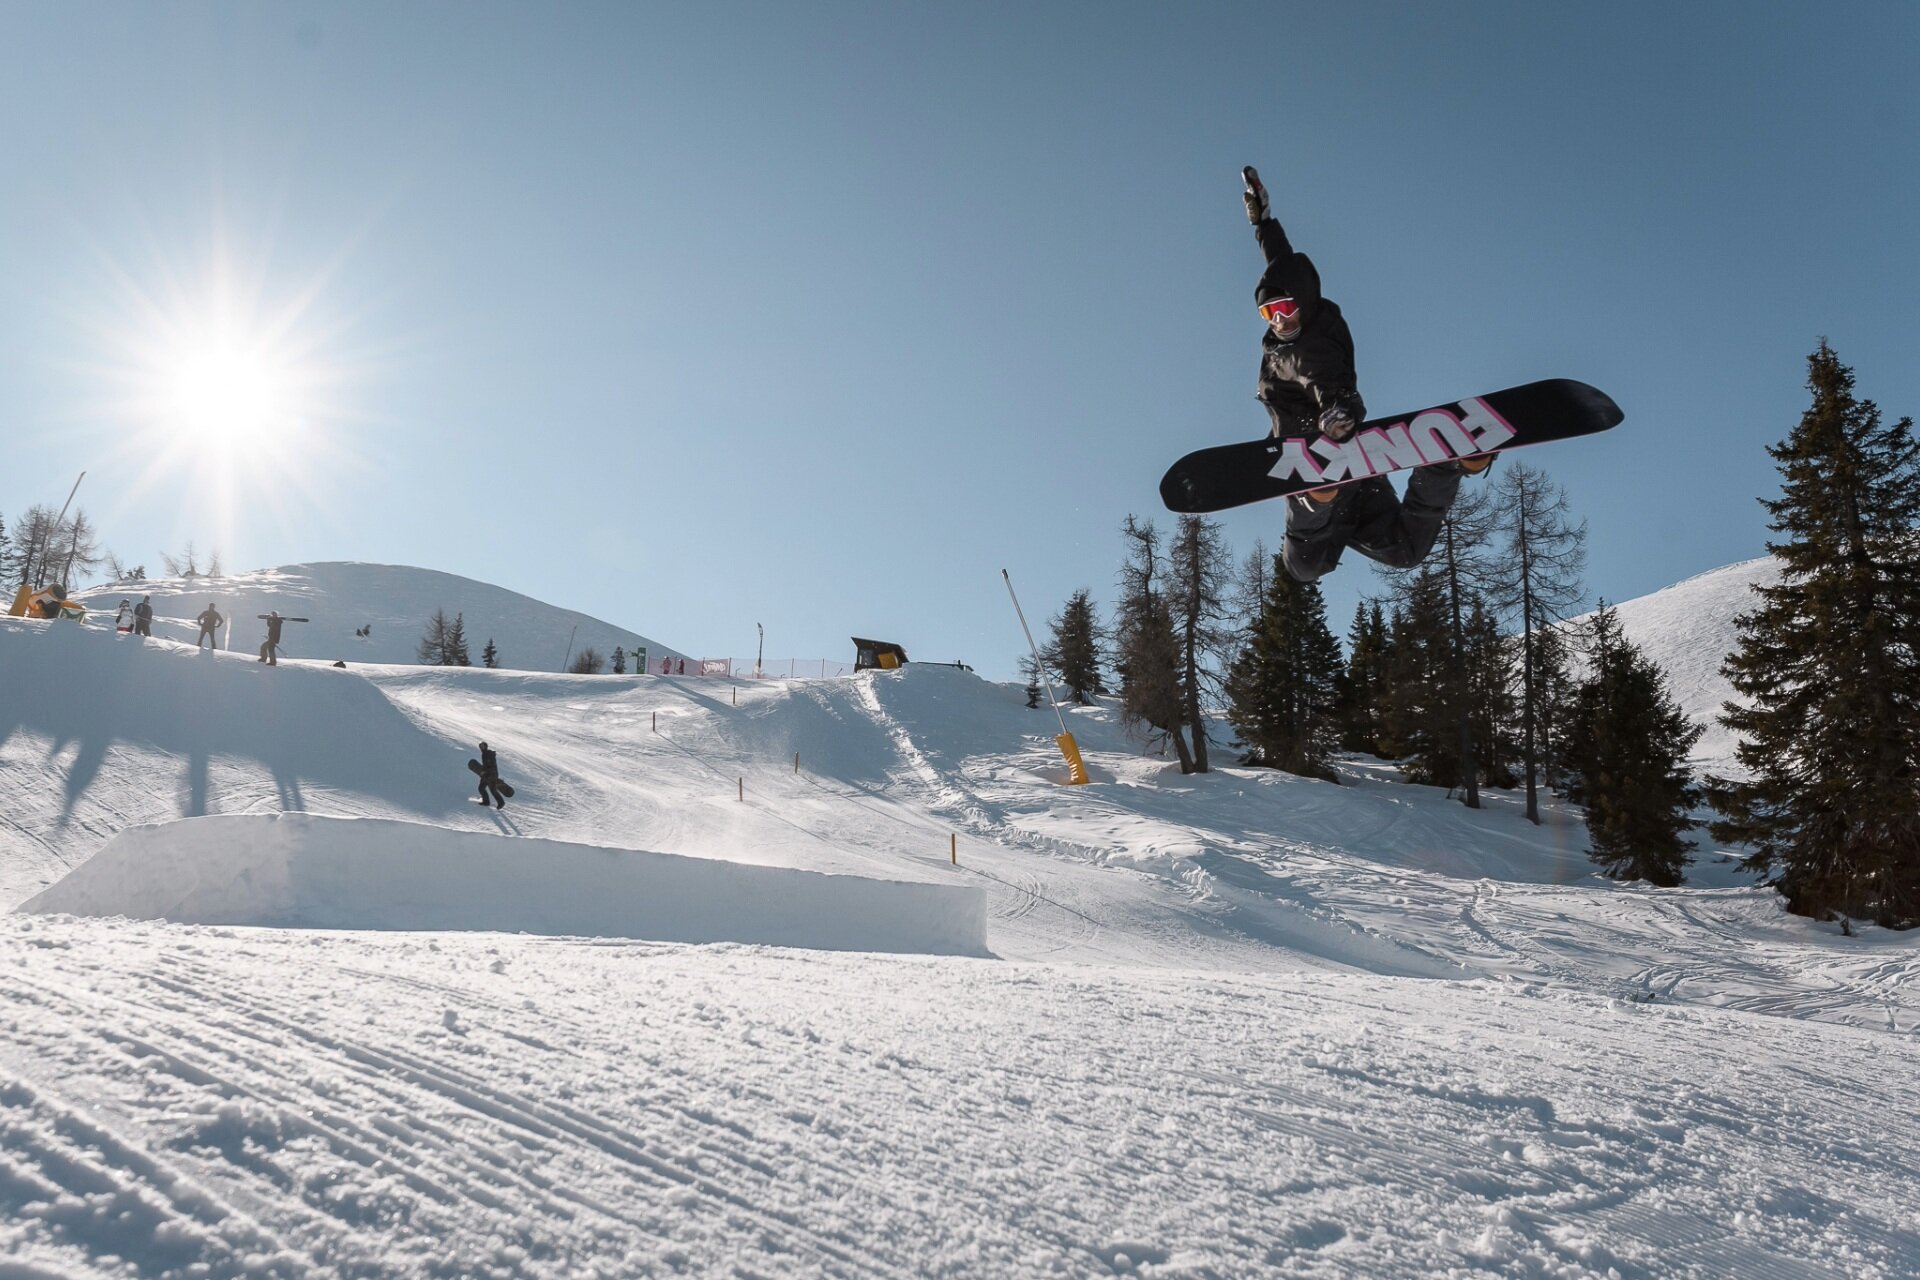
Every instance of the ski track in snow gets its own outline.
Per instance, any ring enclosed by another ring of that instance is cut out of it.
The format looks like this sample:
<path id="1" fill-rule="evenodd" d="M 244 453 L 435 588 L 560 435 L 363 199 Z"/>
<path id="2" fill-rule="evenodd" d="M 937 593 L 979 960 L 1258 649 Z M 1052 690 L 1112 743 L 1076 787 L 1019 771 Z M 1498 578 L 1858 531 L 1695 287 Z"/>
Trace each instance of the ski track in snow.
<path id="1" fill-rule="evenodd" d="M 1020 691 L 946 669 L 761 683 L 286 663 L 17 621 L 0 624 L 0 901 L 17 905 L 128 826 L 201 814 L 298 812 L 372 818 L 987 889 L 991 960 L 477 934 L 316 932 L 8 914 L 0 924 L 0 1276 L 1379 1276 L 1920 1276 L 1920 1192 L 1904 1161 L 1920 1136 L 1920 939 L 1799 921 L 1705 846 L 1683 890 L 1614 885 L 1592 874 L 1577 815 L 1548 800 L 1538 829 L 1499 791 L 1477 813 L 1364 759 L 1343 763 L 1343 787 L 1231 766 L 1190 778 L 1139 749 L 1107 707 L 1068 709 L 1095 785 L 1067 788 L 1050 713 L 1027 711 Z M 1621 609 L 1631 629 L 1687 619 L 1685 705 L 1713 705 L 1701 592 L 1729 616 L 1763 563 L 1709 575 Z M 481 809 L 463 764 L 481 737 L 495 743 L 518 794 L 504 812 Z"/>

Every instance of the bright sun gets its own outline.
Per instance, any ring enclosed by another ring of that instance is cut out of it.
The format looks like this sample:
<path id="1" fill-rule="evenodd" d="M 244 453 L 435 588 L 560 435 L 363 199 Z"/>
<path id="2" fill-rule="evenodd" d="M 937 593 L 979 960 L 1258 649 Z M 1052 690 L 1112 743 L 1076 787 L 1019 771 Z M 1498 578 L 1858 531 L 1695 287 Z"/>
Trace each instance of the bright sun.
<path id="1" fill-rule="evenodd" d="M 287 427 L 284 418 L 289 409 L 287 379 L 265 356 L 231 343 L 217 342 L 183 354 L 171 375 L 166 397 L 168 413 L 175 428 L 211 445 L 231 445 L 261 439 Z"/>

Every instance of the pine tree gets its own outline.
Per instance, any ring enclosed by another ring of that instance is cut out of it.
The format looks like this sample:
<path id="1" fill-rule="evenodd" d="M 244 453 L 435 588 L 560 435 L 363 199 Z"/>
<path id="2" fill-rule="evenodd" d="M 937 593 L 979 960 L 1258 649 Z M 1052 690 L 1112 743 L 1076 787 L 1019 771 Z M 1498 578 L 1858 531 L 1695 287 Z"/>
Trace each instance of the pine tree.
<path id="1" fill-rule="evenodd" d="M 482 651 L 482 664 L 484 668 L 495 670 L 498 666 L 498 656 L 493 640 L 489 637 Z"/>
<path id="2" fill-rule="evenodd" d="M 1429 567 L 1401 577 L 1400 596 L 1389 632 L 1387 689 L 1383 702 L 1383 730 L 1409 781 L 1452 788 L 1462 777 L 1457 697 L 1463 686 L 1453 677 L 1455 662 L 1443 581 L 1439 572 Z"/>
<path id="3" fill-rule="evenodd" d="M 1122 720 L 1135 730 L 1145 726 L 1150 744 L 1174 746 L 1182 774 L 1195 772 L 1194 758 L 1185 738 L 1187 701 L 1180 680 L 1182 664 L 1173 608 L 1166 585 L 1166 569 L 1157 531 L 1151 520 L 1141 522 L 1129 514 L 1122 527 L 1129 546 L 1120 574 L 1120 595 L 1115 626 L 1116 665 L 1122 681 L 1121 704 Z"/>
<path id="4" fill-rule="evenodd" d="M 1540 635 L 1583 597 L 1586 525 L 1571 523 L 1565 493 L 1543 473 L 1523 463 L 1511 463 L 1501 476 L 1494 499 L 1505 538 L 1504 555 L 1497 568 L 1496 580 L 1504 585 L 1493 594 L 1495 606 L 1518 624 L 1521 638 L 1521 746 L 1526 788 L 1526 818 L 1539 824 L 1538 785 L 1541 765 L 1540 714 L 1544 696 L 1538 672 L 1537 649 Z"/>
<path id="5" fill-rule="evenodd" d="M 1462 626 L 1461 669 L 1465 676 L 1464 694 L 1470 731 L 1464 747 L 1471 752 L 1476 777 L 1495 787 L 1511 788 L 1520 781 L 1514 769 L 1519 753 L 1515 702 L 1517 641 L 1500 633 L 1499 622 L 1483 600 L 1475 599 Z"/>
<path id="6" fill-rule="evenodd" d="M 623 646 L 617 644 L 612 654 L 612 669 L 614 674 L 623 676 L 626 672 L 626 654 Z"/>
<path id="7" fill-rule="evenodd" d="M 1018 661 L 1019 669 L 1026 682 L 1024 689 L 1027 709 L 1036 709 L 1040 708 L 1043 691 L 1040 683 L 1046 676 L 1040 664 L 1030 652 L 1021 656 Z"/>
<path id="8" fill-rule="evenodd" d="M 1916 758 L 1920 753 L 1920 452 L 1909 417 L 1884 427 L 1877 405 L 1854 397 L 1854 376 L 1824 341 L 1808 360 L 1812 403 L 1785 441 L 1769 449 L 1785 478 L 1780 499 L 1762 501 L 1781 540 L 1767 544 L 1783 570 L 1777 585 L 1754 588 L 1762 603 L 1736 620 L 1741 642 L 1722 668 L 1747 705 L 1727 704 L 1721 722 L 1741 735 L 1737 755 L 1747 777 L 1713 782 L 1713 801 L 1725 818 L 1711 827 L 1715 839 L 1748 844 L 1747 868 L 1772 874 L 1791 911 L 1820 917 L 1836 911 L 1903 928 L 1920 924 L 1920 790 L 1916 789 Z"/>
<path id="9" fill-rule="evenodd" d="M 14 551 L 11 539 L 7 536 L 4 519 L 0 519 L 0 584 L 13 582 L 14 565 Z"/>
<path id="10" fill-rule="evenodd" d="M 1604 604 L 1594 618 L 1591 675 L 1579 685 L 1564 752 L 1577 780 L 1573 792 L 1585 807 L 1593 859 L 1612 879 L 1648 881 L 1665 888 L 1681 884 L 1694 842 L 1685 837 L 1693 826 L 1690 811 L 1703 794 L 1692 779 L 1686 758 L 1703 732 L 1672 699 L 1664 673 L 1622 633 L 1616 614 Z"/>
<path id="11" fill-rule="evenodd" d="M 1317 584 L 1295 582 L 1275 560 L 1274 572 L 1266 576 L 1268 592 L 1260 613 L 1247 630 L 1242 648 L 1230 667 L 1225 686 L 1228 719 L 1250 750 L 1247 762 L 1308 776 L 1337 780 L 1330 761 L 1339 736 L 1337 675 L 1340 669 L 1338 644 L 1327 626 L 1324 599 Z"/>
<path id="12" fill-rule="evenodd" d="M 1208 737 L 1203 707 L 1218 691 L 1220 658 L 1234 637 L 1227 623 L 1233 569 L 1220 524 L 1200 515 L 1182 515 L 1168 557 L 1172 612 L 1176 629 L 1183 717 L 1192 734 L 1194 772 L 1209 772 Z"/>
<path id="13" fill-rule="evenodd" d="M 1348 655 L 1340 702 L 1341 744 L 1347 750 L 1380 756 L 1385 753 L 1381 703 L 1387 688 L 1388 631 L 1381 604 L 1378 600 L 1357 604 L 1347 643 Z"/>
<path id="14" fill-rule="evenodd" d="M 1041 654 L 1068 689 L 1074 701 L 1082 706 L 1091 703 L 1093 695 L 1106 693 L 1101 669 L 1103 638 L 1089 590 L 1083 588 L 1073 593 L 1061 612 L 1050 623 L 1050 637 Z"/>
<path id="15" fill-rule="evenodd" d="M 457 613 L 455 619 L 448 629 L 445 653 L 442 664 L 466 667 L 472 665 L 464 632 L 464 619 L 462 613 Z"/>
<path id="16" fill-rule="evenodd" d="M 435 610 L 417 647 L 417 656 L 420 663 L 427 665 L 447 665 L 447 651 L 452 624 L 445 617 L 443 608 Z"/>
<path id="17" fill-rule="evenodd" d="M 1450 654 L 1443 676 L 1451 683 L 1444 695 L 1456 718 L 1457 749 L 1453 755 L 1465 806 L 1479 809 L 1480 762 L 1491 744 L 1479 741 L 1478 734 L 1492 730 L 1476 716 L 1477 691 L 1492 691 L 1491 679 L 1505 666 L 1498 663 L 1497 648 L 1483 643 L 1478 655 L 1496 664 L 1495 670 L 1476 672 L 1466 632 L 1471 618 L 1484 610 L 1485 590 L 1498 579 L 1498 565 L 1488 546 L 1498 515 L 1487 489 L 1476 486 L 1457 499 L 1446 516 L 1431 560 L 1443 584 Z"/>
<path id="18" fill-rule="evenodd" d="M 1573 783 L 1566 752 L 1566 740 L 1576 712 L 1575 702 L 1579 684 L 1570 671 L 1576 645 L 1582 643 L 1578 629 L 1568 625 L 1541 628 L 1534 636 L 1533 652 L 1534 682 L 1539 695 L 1536 709 L 1538 760 L 1541 781 L 1552 791 L 1566 796 Z"/>

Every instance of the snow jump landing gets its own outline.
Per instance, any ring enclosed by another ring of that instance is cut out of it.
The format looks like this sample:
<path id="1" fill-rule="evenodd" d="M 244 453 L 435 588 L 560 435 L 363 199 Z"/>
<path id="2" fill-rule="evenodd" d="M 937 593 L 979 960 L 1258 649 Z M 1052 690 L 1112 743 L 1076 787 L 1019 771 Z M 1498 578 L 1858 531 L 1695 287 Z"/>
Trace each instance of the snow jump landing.
<path id="1" fill-rule="evenodd" d="M 18 909 L 26 912 L 159 919 L 180 923 L 359 930 L 496 931 L 561 936 L 603 936 L 692 943 L 731 942 L 831 950 L 986 956 L 984 893 L 976 887 L 902 882 L 450 829 L 401 821 L 283 814 L 210 816 L 126 829 L 96 854 Z"/>

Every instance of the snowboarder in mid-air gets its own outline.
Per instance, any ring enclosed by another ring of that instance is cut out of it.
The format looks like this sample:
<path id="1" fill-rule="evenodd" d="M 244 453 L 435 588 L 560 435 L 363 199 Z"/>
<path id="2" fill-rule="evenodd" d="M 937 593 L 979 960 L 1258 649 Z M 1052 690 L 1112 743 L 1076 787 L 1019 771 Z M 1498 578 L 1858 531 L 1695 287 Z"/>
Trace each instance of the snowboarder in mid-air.
<path id="1" fill-rule="evenodd" d="M 1317 269 L 1308 257 L 1294 249 L 1280 223 L 1272 215 L 1267 192 L 1254 168 L 1243 169 L 1245 208 L 1267 263 L 1256 289 L 1256 304 L 1265 323 L 1258 397 L 1271 416 L 1271 437 L 1322 436 L 1337 442 L 1347 441 L 1367 416 L 1357 385 L 1352 335 L 1336 303 L 1322 296 Z M 1464 474 L 1478 474 L 1492 464 L 1491 454 L 1413 469 L 1403 501 L 1383 475 L 1288 496 L 1282 561 L 1291 578 L 1311 583 L 1334 569 L 1347 545 L 1392 568 L 1409 568 L 1423 560 L 1432 549 Z"/>

